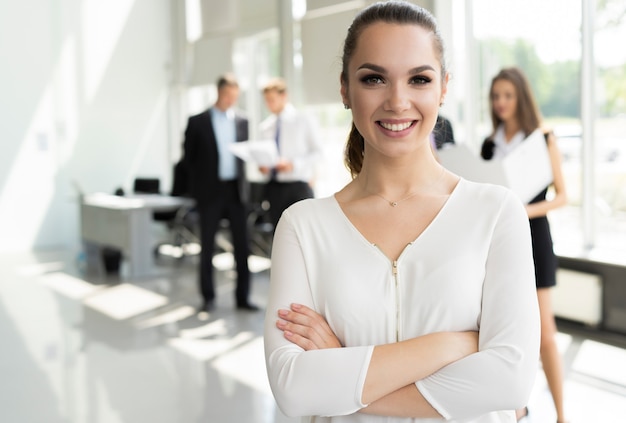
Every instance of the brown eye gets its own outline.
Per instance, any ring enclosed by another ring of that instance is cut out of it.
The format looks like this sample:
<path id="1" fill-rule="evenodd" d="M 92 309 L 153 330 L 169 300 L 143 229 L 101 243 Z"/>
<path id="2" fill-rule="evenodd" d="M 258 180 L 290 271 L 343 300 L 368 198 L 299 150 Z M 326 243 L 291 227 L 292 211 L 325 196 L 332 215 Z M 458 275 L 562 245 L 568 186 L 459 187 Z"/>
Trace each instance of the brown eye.
<path id="1" fill-rule="evenodd" d="M 416 85 L 424 85 L 429 83 L 432 82 L 432 78 L 430 78 L 426 76 L 416 76 L 412 78 L 411 79 L 410 83 Z"/>
<path id="2" fill-rule="evenodd" d="M 381 84 L 384 82 L 382 78 L 378 75 L 367 75 L 361 78 L 360 77 L 360 81 L 366 84 L 370 85 L 374 85 Z"/>

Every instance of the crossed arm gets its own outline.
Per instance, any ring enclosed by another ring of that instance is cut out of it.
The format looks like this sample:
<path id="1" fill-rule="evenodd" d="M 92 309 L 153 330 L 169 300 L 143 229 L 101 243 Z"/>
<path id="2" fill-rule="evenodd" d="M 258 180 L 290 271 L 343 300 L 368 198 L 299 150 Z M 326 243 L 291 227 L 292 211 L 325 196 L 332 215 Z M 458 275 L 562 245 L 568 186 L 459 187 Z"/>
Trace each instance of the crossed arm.
<path id="1" fill-rule="evenodd" d="M 374 348 L 366 376 L 361 401 L 368 406 L 359 411 L 363 413 L 390 416 L 417 417 L 425 418 L 430 417 L 441 418 L 440 414 L 427 402 L 413 383 L 428 376 L 448 364 L 478 351 L 478 332 L 438 332 L 395 343 L 380 345 Z M 292 304 L 289 310 L 282 309 L 278 311 L 276 327 L 282 331 L 285 338 L 306 351 L 330 348 L 342 348 L 339 340 L 323 317 L 310 308 L 300 304 Z"/>

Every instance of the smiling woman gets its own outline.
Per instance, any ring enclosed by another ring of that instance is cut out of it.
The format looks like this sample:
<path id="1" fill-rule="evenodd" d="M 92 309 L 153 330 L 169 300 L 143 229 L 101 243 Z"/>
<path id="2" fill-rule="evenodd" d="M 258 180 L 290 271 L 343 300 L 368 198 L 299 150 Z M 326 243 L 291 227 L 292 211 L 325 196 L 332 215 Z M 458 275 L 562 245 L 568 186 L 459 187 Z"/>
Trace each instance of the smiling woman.
<path id="1" fill-rule="evenodd" d="M 270 386 L 281 410 L 291 416 L 308 416 L 309 422 L 379 422 L 382 415 L 389 422 L 437 418 L 476 423 L 515 421 L 514 409 L 526 405 L 537 367 L 539 336 L 530 236 L 524 209 L 515 196 L 503 187 L 468 182 L 443 168 L 434 157 L 429 138 L 447 90 L 448 74 L 445 65 L 443 43 L 433 16 L 426 10 L 405 1 L 388 1 L 370 5 L 356 16 L 345 39 L 340 93 L 344 104 L 351 110 L 353 122 L 344 159 L 353 179 L 334 196 L 300 201 L 286 210 L 278 223 L 273 241 L 271 281 L 265 324 L 265 352 Z"/>

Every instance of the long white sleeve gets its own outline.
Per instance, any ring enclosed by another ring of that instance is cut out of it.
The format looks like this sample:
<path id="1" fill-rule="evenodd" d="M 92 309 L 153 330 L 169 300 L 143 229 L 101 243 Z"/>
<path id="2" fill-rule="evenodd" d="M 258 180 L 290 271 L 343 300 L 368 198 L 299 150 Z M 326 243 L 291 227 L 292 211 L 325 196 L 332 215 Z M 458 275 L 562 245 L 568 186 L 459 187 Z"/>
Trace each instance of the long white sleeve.
<path id="1" fill-rule="evenodd" d="M 279 408 L 288 416 L 327 415 L 342 415 L 354 413 L 364 406 L 360 401 L 362 388 L 373 347 L 359 347 L 317 350 L 306 352 L 285 339 L 281 331 L 274 326 L 278 318 L 277 313 L 279 309 L 288 309 L 291 303 L 300 303 L 319 311 L 313 301 L 305 265 L 299 242 L 287 215 L 279 223 L 276 230 L 272 250 L 271 284 L 265 324 L 265 347 L 269 381 Z"/>
<path id="2" fill-rule="evenodd" d="M 425 380 L 417 382 L 418 389 L 446 419 L 475 417 L 490 411 L 522 408 L 526 403 L 531 391 L 538 365 L 539 343 L 539 320 L 528 219 L 521 203 L 510 194 L 504 200 L 492 233 L 484 235 L 491 238 L 486 262 L 479 329 L 479 352 L 448 366 Z"/>

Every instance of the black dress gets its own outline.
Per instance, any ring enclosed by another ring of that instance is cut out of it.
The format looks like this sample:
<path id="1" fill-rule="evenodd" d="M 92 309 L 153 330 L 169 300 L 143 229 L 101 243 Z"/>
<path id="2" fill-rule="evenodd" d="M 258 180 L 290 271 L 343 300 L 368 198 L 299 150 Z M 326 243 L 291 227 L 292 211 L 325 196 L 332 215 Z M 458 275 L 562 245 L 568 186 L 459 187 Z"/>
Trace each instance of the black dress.
<path id="1" fill-rule="evenodd" d="M 552 287 L 556 285 L 557 258 L 554 252 L 549 222 L 546 216 L 529 219 L 531 232 L 533 257 L 535 266 L 536 284 L 536 288 L 543 288 Z M 531 204 L 545 200 L 547 189 L 546 188 L 532 200 L 528 203 Z"/>

